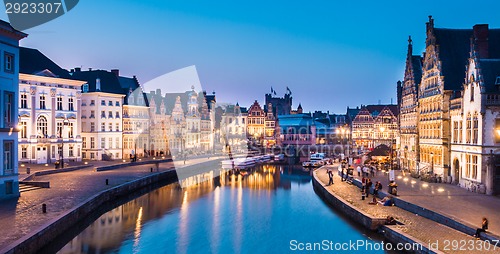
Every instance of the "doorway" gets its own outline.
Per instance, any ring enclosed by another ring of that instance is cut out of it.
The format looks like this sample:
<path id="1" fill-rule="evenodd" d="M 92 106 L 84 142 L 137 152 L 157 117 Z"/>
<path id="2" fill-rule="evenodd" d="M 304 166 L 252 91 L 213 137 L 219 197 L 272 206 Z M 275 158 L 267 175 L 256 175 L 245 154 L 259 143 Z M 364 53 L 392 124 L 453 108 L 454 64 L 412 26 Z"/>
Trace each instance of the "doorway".
<path id="1" fill-rule="evenodd" d="M 454 173 L 454 181 L 452 181 L 456 184 L 458 184 L 460 179 L 461 174 L 460 169 L 460 163 L 458 159 L 455 159 L 453 163 Z"/>

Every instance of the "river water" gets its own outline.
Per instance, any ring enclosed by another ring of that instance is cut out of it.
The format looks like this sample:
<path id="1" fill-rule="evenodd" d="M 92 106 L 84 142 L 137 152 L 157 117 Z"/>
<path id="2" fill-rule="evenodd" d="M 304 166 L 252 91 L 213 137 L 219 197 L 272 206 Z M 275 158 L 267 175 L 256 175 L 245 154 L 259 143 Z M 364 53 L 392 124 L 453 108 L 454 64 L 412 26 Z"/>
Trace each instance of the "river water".
<path id="1" fill-rule="evenodd" d="M 209 170 L 205 173 L 152 191 L 104 214 L 63 247 L 58 253 L 70 253 L 282 253 L 309 247 L 314 243 L 328 249 L 342 248 L 338 245 L 355 242 L 374 245 L 368 252 L 365 247 L 359 247 L 355 253 L 384 253 L 372 250 L 379 247 L 380 239 L 371 239 L 372 234 L 351 223 L 321 200 L 313 190 L 311 176 L 300 168 L 275 165 L 262 165 L 245 174 L 233 174 L 219 169 Z M 351 249 L 343 253 L 351 253 L 355 251 Z"/>

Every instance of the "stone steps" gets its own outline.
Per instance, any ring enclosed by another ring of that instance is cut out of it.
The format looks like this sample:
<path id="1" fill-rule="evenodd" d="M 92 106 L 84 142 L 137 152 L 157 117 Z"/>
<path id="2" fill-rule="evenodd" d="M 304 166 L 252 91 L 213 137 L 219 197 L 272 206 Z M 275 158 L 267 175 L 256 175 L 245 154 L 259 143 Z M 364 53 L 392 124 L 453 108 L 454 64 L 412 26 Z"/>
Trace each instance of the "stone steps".
<path id="1" fill-rule="evenodd" d="M 19 184 L 19 192 L 21 193 L 29 191 L 37 190 L 38 189 L 43 189 L 40 187 L 24 184 Z"/>

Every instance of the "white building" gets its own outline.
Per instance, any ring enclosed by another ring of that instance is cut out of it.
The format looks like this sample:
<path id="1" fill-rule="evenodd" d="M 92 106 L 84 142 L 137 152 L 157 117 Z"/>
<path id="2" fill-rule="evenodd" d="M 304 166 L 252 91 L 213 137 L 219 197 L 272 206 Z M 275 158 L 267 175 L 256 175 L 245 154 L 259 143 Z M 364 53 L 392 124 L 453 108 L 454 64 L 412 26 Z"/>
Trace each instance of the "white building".
<path id="1" fill-rule="evenodd" d="M 221 133 L 221 138 L 220 142 L 224 145 L 228 145 L 235 151 L 246 151 L 247 147 L 247 141 L 246 132 L 247 128 L 246 124 L 247 120 L 247 115 L 246 108 L 241 108 L 238 103 L 235 105 L 230 105 L 226 106 L 224 113 L 223 112 L 220 125 Z"/>
<path id="2" fill-rule="evenodd" d="M 82 144 L 80 115 L 81 93 L 81 86 L 87 82 L 72 79 L 68 72 L 58 66 L 36 49 L 20 48 L 20 60 L 22 64 L 19 76 L 19 149 L 18 154 L 20 162 L 40 164 L 50 164 L 81 160 L 81 154 Z"/>
<path id="3" fill-rule="evenodd" d="M 500 153 L 500 48 L 500 40 L 495 40 L 500 34 L 500 29 L 489 29 L 487 25 L 475 25 L 473 31 L 472 49 L 466 72 L 465 83 L 463 87 L 462 98 L 453 99 L 450 104 L 451 112 L 451 156 L 452 168 L 451 177 L 454 182 L 465 188 L 488 194 L 500 194 L 500 173 L 495 159 Z"/>
<path id="4" fill-rule="evenodd" d="M 0 105 L 2 105 L 2 109 L 0 112 L 0 142 L 2 147 L 0 155 L 0 161 L 2 161 L 2 166 L 0 169 L 0 198 L 14 197 L 19 196 L 18 179 L 18 159 L 17 148 L 18 144 L 16 128 L 18 121 L 18 101 L 17 99 L 19 91 L 18 84 L 19 62 L 19 41 L 28 35 L 16 30 L 6 22 L 0 20 L 0 55 L 4 61 L 0 61 L 0 78 L 3 80 L 0 83 Z"/>
<path id="5" fill-rule="evenodd" d="M 194 87 L 192 87 L 192 91 L 188 94 L 187 111 L 185 116 L 186 124 L 186 132 L 185 149 L 191 153 L 195 153 L 200 151 L 201 145 L 201 119 L 200 114 L 198 108 L 198 94 L 194 91 Z"/>
<path id="6" fill-rule="evenodd" d="M 122 159 L 123 155 L 122 130 L 123 132 L 122 119 L 122 111 L 124 94 L 118 93 L 121 89 L 117 78 L 115 74 L 102 70 L 82 72 L 78 67 L 72 74 L 75 78 L 86 80 L 88 84 L 83 86 L 82 93 L 81 117 L 82 147 L 82 158 L 85 160 L 101 160 Z"/>
<path id="7" fill-rule="evenodd" d="M 148 98 L 150 109 L 150 134 L 150 149 L 151 156 L 160 156 L 162 157 L 170 155 L 169 146 L 170 122 L 170 115 L 167 114 L 166 110 L 165 97 L 161 95 L 161 90 L 157 89 L 156 91 L 152 91 L 148 94 Z"/>

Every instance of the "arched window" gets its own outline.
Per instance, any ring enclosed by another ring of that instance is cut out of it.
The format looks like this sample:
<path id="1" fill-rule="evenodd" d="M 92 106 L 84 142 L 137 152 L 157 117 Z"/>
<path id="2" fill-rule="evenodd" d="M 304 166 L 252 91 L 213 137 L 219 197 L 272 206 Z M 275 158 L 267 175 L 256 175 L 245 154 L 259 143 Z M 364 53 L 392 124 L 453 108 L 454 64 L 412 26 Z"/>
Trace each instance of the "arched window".
<path id="1" fill-rule="evenodd" d="M 474 83 L 471 83 L 470 96 L 470 101 L 474 101 Z"/>
<path id="2" fill-rule="evenodd" d="M 47 137 L 47 128 L 48 130 L 47 120 L 44 116 L 40 116 L 37 121 L 37 135 L 40 137 Z"/>
<path id="3" fill-rule="evenodd" d="M 471 143 L 471 136 L 472 128 L 472 124 L 471 113 L 467 114 L 466 127 L 466 143 L 469 144 Z"/>

